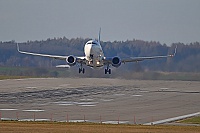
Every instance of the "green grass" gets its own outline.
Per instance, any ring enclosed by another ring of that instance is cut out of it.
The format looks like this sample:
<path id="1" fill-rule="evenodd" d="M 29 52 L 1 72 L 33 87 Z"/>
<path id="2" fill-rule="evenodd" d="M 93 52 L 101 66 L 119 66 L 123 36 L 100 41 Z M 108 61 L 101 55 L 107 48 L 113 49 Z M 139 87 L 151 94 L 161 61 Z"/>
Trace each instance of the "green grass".
<path id="1" fill-rule="evenodd" d="M 200 132 L 200 127 L 198 126 L 166 126 L 160 125 L 156 126 L 152 126 L 132 125 L 123 125 L 104 124 L 84 123 L 68 123 L 48 122 L 27 122 L 7 121 L 0 121 L 0 132 L 6 132 L 13 133 L 17 132 L 24 133 L 30 132 L 28 133 L 36 133 L 34 132 L 41 133 L 50 133 L 48 132 L 55 133 L 82 133 L 195 133 Z"/>
<path id="2" fill-rule="evenodd" d="M 25 76 L 10 76 L 0 75 L 0 80 L 11 79 L 18 79 L 29 78 L 33 78 L 35 77 Z"/>
<path id="3" fill-rule="evenodd" d="M 95 70 L 91 70 L 89 69 L 85 75 L 78 74 L 77 70 L 72 69 L 56 68 L 49 68 L 29 67 L 0 67 L 0 80 L 5 79 L 14 79 L 18 78 L 35 77 L 93 77 L 98 78 L 107 77 L 118 78 L 116 77 L 128 79 L 147 80 L 170 80 L 189 81 L 200 81 L 200 73 L 194 73 L 174 72 L 156 72 L 152 71 L 148 72 L 135 72 L 123 73 L 123 75 L 121 71 L 121 74 L 116 71 L 111 75 L 108 76 L 103 74 L 102 71 L 98 71 L 98 73 L 93 74 L 93 71 Z"/>
<path id="4" fill-rule="evenodd" d="M 200 116 L 196 117 L 190 118 L 183 120 L 179 121 L 182 123 L 193 124 L 200 124 Z"/>

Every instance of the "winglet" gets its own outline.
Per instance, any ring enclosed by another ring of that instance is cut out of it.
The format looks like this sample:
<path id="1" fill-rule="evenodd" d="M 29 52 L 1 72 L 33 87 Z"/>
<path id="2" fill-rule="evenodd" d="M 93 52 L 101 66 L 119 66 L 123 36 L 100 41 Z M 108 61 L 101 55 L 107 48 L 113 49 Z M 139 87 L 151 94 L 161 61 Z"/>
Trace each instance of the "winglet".
<path id="1" fill-rule="evenodd" d="M 99 31 L 98 41 L 100 44 L 100 39 L 101 29 L 101 27 Z"/>
<path id="2" fill-rule="evenodd" d="M 18 52 L 20 52 L 19 48 L 19 44 L 17 42 L 17 48 Z"/>
<path id="3" fill-rule="evenodd" d="M 177 44 L 174 50 L 174 53 L 170 55 L 170 57 L 174 57 L 176 55 L 177 51 Z"/>

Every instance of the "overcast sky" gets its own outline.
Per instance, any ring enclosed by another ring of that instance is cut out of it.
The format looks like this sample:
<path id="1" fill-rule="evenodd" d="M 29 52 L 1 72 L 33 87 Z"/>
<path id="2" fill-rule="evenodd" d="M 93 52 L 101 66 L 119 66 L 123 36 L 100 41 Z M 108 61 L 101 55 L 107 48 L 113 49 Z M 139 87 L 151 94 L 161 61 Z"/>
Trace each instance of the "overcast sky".
<path id="1" fill-rule="evenodd" d="M 86 38 L 97 38 L 99 29 L 101 26 L 102 30 L 101 37 L 102 41 L 115 41 L 113 40 L 121 41 L 137 39 L 148 41 L 158 41 L 170 45 L 177 42 L 189 43 L 191 42 L 200 41 L 200 0 L 0 0 L 0 41 L 7 41 L 14 40 L 17 42 L 24 42 L 28 40 L 45 40 L 48 38 L 60 37 L 75 38 L 79 37 Z"/>

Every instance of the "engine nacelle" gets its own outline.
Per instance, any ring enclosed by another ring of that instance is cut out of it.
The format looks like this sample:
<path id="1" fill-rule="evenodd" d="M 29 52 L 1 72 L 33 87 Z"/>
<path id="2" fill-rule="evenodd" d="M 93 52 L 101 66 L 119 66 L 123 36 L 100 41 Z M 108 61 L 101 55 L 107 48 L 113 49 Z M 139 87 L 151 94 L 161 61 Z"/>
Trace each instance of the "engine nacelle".
<path id="1" fill-rule="evenodd" d="M 121 64 L 121 59 L 118 57 L 113 57 L 112 60 L 112 66 L 117 67 L 119 67 Z"/>
<path id="2" fill-rule="evenodd" d="M 70 56 L 69 55 L 67 59 L 66 57 L 66 61 L 69 66 L 74 66 L 76 63 L 76 57 L 75 57 L 71 55 Z"/>

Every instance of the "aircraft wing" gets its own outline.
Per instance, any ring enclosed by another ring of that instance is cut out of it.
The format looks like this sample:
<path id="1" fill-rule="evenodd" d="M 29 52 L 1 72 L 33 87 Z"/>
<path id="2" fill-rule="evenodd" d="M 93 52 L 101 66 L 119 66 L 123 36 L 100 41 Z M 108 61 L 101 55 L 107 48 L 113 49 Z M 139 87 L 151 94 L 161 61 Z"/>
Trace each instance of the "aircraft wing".
<path id="1" fill-rule="evenodd" d="M 173 54 L 168 55 L 164 56 L 158 56 L 144 57 L 131 57 L 127 59 L 122 59 L 122 63 L 131 62 L 137 62 L 145 60 L 153 59 L 162 58 L 174 57 L 176 55 L 177 47 L 178 46 L 176 46 Z"/>
<path id="2" fill-rule="evenodd" d="M 22 51 L 19 49 L 19 45 L 17 43 L 17 49 L 19 53 L 24 54 L 36 56 L 47 57 L 61 60 L 65 60 L 69 57 L 68 56 L 64 56 L 54 55 L 43 54 L 37 53 L 28 52 Z M 78 63 L 83 62 L 84 62 L 85 58 L 86 57 L 75 57 L 77 58 L 77 62 L 80 62 Z"/>
<path id="3" fill-rule="evenodd" d="M 156 56 L 142 57 L 135 57 L 125 58 L 123 59 L 122 57 L 121 61 L 122 63 L 131 62 L 137 62 L 145 60 L 155 59 L 162 58 L 174 57 L 176 55 L 177 47 L 178 46 L 176 46 L 173 54 L 166 55 L 162 56 Z M 112 57 L 109 57 L 104 59 L 104 64 L 106 65 L 107 64 L 111 64 L 112 62 Z"/>

